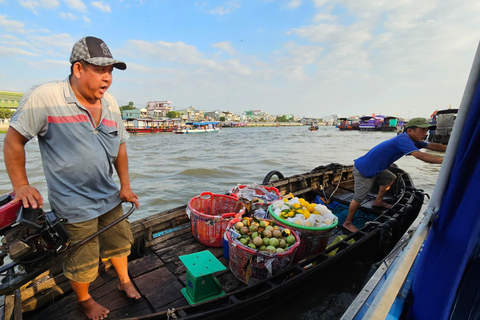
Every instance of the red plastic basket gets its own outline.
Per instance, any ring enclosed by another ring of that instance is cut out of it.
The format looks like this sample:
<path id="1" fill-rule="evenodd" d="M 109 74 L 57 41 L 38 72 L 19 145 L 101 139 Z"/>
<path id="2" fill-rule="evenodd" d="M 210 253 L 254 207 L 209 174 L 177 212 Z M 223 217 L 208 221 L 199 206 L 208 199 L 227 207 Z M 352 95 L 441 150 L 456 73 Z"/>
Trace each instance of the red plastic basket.
<path id="1" fill-rule="evenodd" d="M 295 236 L 296 242 L 284 252 L 282 253 L 269 254 L 257 251 L 241 244 L 237 241 L 233 240 L 228 230 L 226 233 L 229 245 L 229 268 L 236 278 L 247 284 L 255 284 L 274 275 L 275 275 L 288 268 L 292 263 L 296 252 L 300 244 L 300 237 L 293 231 L 290 233 Z M 237 222 L 242 221 L 239 219 L 234 219 L 229 222 L 228 228 L 234 228 L 233 225 Z"/>
<path id="2" fill-rule="evenodd" d="M 197 241 L 207 246 L 216 247 L 222 247 L 221 242 L 229 221 L 236 217 L 241 217 L 245 212 L 245 206 L 236 196 L 232 196 L 216 194 L 209 192 L 205 192 L 191 199 L 188 203 L 187 209 L 190 213 L 191 222 L 193 235 Z"/>

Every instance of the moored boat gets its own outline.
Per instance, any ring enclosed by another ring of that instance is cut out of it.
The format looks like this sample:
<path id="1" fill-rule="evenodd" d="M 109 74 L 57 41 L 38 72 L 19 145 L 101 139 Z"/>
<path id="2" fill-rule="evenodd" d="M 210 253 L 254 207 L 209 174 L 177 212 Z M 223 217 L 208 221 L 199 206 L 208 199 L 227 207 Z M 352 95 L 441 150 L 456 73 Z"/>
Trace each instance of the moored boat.
<path id="1" fill-rule="evenodd" d="M 220 128 L 219 123 L 218 121 L 203 121 L 199 122 L 189 122 L 185 123 L 185 125 L 179 127 L 174 130 L 174 133 L 181 134 L 207 133 L 216 133 L 220 132 Z"/>
<path id="2" fill-rule="evenodd" d="M 124 120 L 126 129 L 128 133 L 135 134 L 157 133 L 164 132 L 173 132 L 175 127 L 179 127 L 180 119 L 171 119 L 163 120 L 159 119 L 143 118 L 128 118 Z"/>
<path id="3" fill-rule="evenodd" d="M 374 192 L 362 202 L 361 210 L 374 215 L 373 220 L 362 227 L 358 232 L 350 234 L 340 228 L 333 229 L 328 240 L 329 244 L 335 243 L 322 252 L 302 260 L 283 271 L 253 285 L 245 285 L 232 274 L 222 248 L 206 247 L 195 240 L 185 205 L 130 223 L 135 240 L 129 265 L 129 271 L 134 284 L 142 295 L 140 300 L 132 301 L 116 288 L 115 274 L 108 263 L 101 264 L 101 275 L 91 286 L 91 296 L 110 310 L 109 319 L 170 319 L 174 318 L 197 319 L 223 319 L 227 317 L 235 319 L 257 316 L 266 310 L 266 305 L 272 307 L 275 302 L 298 291 L 323 289 L 318 284 L 319 276 L 344 264 L 355 262 L 361 256 L 372 256 L 377 262 L 391 249 L 418 214 L 423 202 L 423 193 L 415 188 L 409 175 L 401 169 L 393 167 L 392 171 L 397 175 L 397 180 L 384 199 L 393 206 L 389 209 L 381 210 L 371 207 L 375 196 Z M 315 168 L 310 172 L 284 178 L 281 173 L 272 170 L 262 182 L 266 187 L 276 188 L 281 195 L 291 194 L 312 202 L 319 195 L 332 207 L 348 206 L 353 196 L 353 167 L 334 164 Z M 61 273 L 61 264 L 56 263 L 54 267 L 21 287 L 17 297 L 22 299 L 23 319 L 83 319 L 83 315 L 77 308 L 74 296 L 65 277 Z M 187 285 L 186 269 L 178 257 L 208 249 L 226 268 L 216 274 L 225 294 L 210 300 L 190 305 L 180 291 Z M 5 309 L 14 310 L 15 299 L 8 296 Z M 280 179 L 271 181 L 275 176 Z"/>
<path id="4" fill-rule="evenodd" d="M 458 109 L 446 109 L 442 110 L 439 110 L 434 113 L 432 117 L 432 124 L 435 124 L 437 126 L 436 129 L 431 132 L 428 137 L 428 142 L 440 143 L 446 145 L 448 144 L 458 111 Z"/>

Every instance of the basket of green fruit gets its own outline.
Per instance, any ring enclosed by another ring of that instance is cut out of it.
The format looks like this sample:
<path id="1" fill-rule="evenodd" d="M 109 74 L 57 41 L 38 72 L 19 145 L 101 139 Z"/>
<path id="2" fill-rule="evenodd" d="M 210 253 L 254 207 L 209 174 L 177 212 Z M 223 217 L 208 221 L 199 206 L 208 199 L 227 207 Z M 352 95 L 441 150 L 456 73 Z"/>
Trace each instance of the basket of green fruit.
<path id="1" fill-rule="evenodd" d="M 295 253 L 298 248 L 300 243 L 300 239 L 297 234 L 289 229 L 276 224 L 271 220 L 244 217 L 232 219 L 229 223 L 226 231 L 226 235 L 229 245 L 229 267 L 233 274 L 241 281 L 247 284 L 253 284 L 272 276 L 286 269 L 292 264 Z"/>

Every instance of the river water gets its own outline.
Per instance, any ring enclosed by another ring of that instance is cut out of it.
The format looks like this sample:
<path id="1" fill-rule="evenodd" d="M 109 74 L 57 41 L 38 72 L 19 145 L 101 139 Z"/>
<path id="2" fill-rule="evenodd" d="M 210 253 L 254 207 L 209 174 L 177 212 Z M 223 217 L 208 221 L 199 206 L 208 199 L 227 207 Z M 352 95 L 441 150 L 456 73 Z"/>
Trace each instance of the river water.
<path id="1" fill-rule="evenodd" d="M 139 135 L 131 135 L 127 142 L 132 190 L 139 196 L 140 208 L 132 214 L 131 221 L 159 212 L 187 204 L 190 199 L 205 191 L 216 193 L 224 193 L 238 184 L 261 183 L 266 174 L 272 170 L 278 170 L 286 176 L 307 172 L 320 165 L 325 165 L 333 162 L 348 165 L 353 164 L 354 159 L 364 154 L 378 143 L 395 136 L 395 132 L 376 132 L 342 131 L 331 126 L 320 126 L 319 131 L 309 131 L 307 126 L 296 126 L 292 127 L 263 127 L 225 128 L 219 133 L 185 135 L 166 133 Z M 395 163 L 410 174 L 416 187 L 431 195 L 440 169 L 440 165 L 425 163 L 407 155 Z M 37 188 L 47 200 L 46 182 L 43 176 L 38 142 L 35 138 L 26 145 L 27 163 L 27 172 L 31 184 Z M 304 319 L 328 319 L 336 316 L 318 309 L 318 300 L 325 298 L 312 295 L 306 299 L 302 299 L 289 318 Z M 0 194 L 11 191 L 11 186 L 5 168 L 2 151 L 0 173 Z M 343 299 L 348 306 L 350 297 L 341 295 L 327 298 L 336 303 Z M 3 141 L 5 134 L 0 134 L 0 143 L 3 152 Z M 50 208 L 47 201 L 45 208 Z"/>

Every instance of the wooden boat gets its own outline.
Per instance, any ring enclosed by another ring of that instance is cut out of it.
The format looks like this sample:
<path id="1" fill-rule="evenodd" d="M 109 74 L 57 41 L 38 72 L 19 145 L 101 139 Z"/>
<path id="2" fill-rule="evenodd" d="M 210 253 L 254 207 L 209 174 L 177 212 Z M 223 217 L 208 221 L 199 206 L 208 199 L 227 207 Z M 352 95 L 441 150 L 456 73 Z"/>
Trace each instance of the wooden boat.
<path id="1" fill-rule="evenodd" d="M 337 128 L 342 131 L 359 130 L 359 122 L 355 120 L 351 119 L 344 118 L 340 118 L 337 120 L 341 122 L 337 124 Z"/>
<path id="2" fill-rule="evenodd" d="M 313 124 L 309 127 L 309 131 L 316 131 L 320 128 L 316 125 L 313 125 Z"/>
<path id="3" fill-rule="evenodd" d="M 163 132 L 173 132 L 175 127 L 179 125 L 181 119 L 169 119 L 165 120 L 145 118 L 129 118 L 125 120 L 125 127 L 127 131 L 132 134 L 160 133 Z"/>
<path id="4" fill-rule="evenodd" d="M 429 142 L 440 143 L 446 145 L 448 144 L 457 115 L 459 109 L 445 109 L 436 111 L 432 117 L 432 123 L 437 126 L 435 130 L 429 134 L 428 139 Z"/>
<path id="5" fill-rule="evenodd" d="M 188 122 L 183 126 L 179 127 L 173 131 L 177 134 L 183 134 L 206 133 L 216 133 L 220 132 L 220 128 L 219 123 L 218 121 L 204 121 L 200 122 Z"/>
<path id="6" fill-rule="evenodd" d="M 191 223 L 186 213 L 186 206 L 171 209 L 131 223 L 131 228 L 135 238 L 129 263 L 129 271 L 133 282 L 142 295 L 141 299 L 133 301 L 117 289 L 117 281 L 114 270 L 106 263 L 101 263 L 99 277 L 90 285 L 92 297 L 110 310 L 108 319 L 226 319 L 243 319 L 260 314 L 281 301 L 299 291 L 312 290 L 316 292 L 323 289 L 318 283 L 320 276 L 343 265 L 353 263 L 363 256 L 372 256 L 377 261 L 383 258 L 417 216 L 423 203 L 424 194 L 415 188 L 409 175 L 398 167 L 391 168 L 398 178 L 384 199 L 393 206 L 381 211 L 371 206 L 375 197 L 374 193 L 370 194 L 361 205 L 361 210 L 374 214 L 376 218 L 362 227 L 358 232 L 351 234 L 339 227 L 333 230 L 329 239 L 329 243 L 345 232 L 347 237 L 316 255 L 300 261 L 282 272 L 253 285 L 246 285 L 235 277 L 229 269 L 227 260 L 223 255 L 223 249 L 207 247 L 196 241 L 192 234 Z M 22 315 L 19 309 L 23 309 L 23 319 L 29 320 L 84 319 L 83 315 L 78 309 L 69 283 L 61 273 L 61 262 L 54 267 L 21 287 L 20 293 L 7 296 L 5 300 L 6 320 L 12 314 Z M 285 178 L 277 171 L 269 172 L 263 182 L 264 186 L 277 188 L 281 195 L 292 194 L 311 202 L 318 194 L 330 203 L 348 204 L 353 196 L 354 179 L 351 166 L 332 164 L 315 168 L 310 172 Z M 186 269 L 179 259 L 181 255 L 208 250 L 227 268 L 215 274 L 226 295 L 211 300 L 190 305 L 181 293 L 186 284 Z M 269 181 L 276 176 L 277 180 Z"/>

